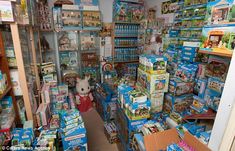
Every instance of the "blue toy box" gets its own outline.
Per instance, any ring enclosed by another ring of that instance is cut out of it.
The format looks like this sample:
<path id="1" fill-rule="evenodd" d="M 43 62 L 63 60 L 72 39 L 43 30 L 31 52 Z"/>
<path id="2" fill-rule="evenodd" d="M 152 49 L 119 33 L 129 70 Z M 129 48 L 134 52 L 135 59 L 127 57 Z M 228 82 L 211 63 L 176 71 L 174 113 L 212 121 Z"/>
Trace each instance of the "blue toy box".
<path id="1" fill-rule="evenodd" d="M 193 64 L 180 63 L 178 66 L 178 67 L 175 73 L 175 77 L 185 82 L 192 82 L 194 80 L 198 66 L 197 68 L 197 65 Z"/>
<path id="2" fill-rule="evenodd" d="M 207 79 L 205 79 L 199 78 L 198 80 L 197 78 L 195 84 L 194 89 L 194 93 L 198 95 L 200 98 L 204 98 L 204 94 L 206 89 L 207 83 Z"/>
<path id="3" fill-rule="evenodd" d="M 168 93 L 165 95 L 164 102 L 164 109 L 168 112 L 174 111 L 178 113 L 182 113 L 189 108 L 192 103 L 193 99 L 193 94 L 187 94 L 179 96 L 174 96 Z"/>
<path id="4" fill-rule="evenodd" d="M 194 82 L 184 82 L 179 79 L 175 78 L 171 78 L 169 84 L 169 93 L 170 93 L 175 96 L 180 96 L 180 95 L 192 93 L 193 91 Z"/>
<path id="5" fill-rule="evenodd" d="M 133 143 L 132 149 L 135 151 L 146 151 L 144 143 L 144 140 L 142 135 L 138 133 L 139 134 L 134 134 Z"/>
<path id="6" fill-rule="evenodd" d="M 224 82 L 221 81 L 215 78 L 211 78 L 213 77 L 209 78 L 208 79 L 207 88 L 212 90 L 220 94 L 222 94 L 222 93 L 224 86 Z"/>
<path id="7" fill-rule="evenodd" d="M 193 96 L 193 102 L 191 106 L 190 105 L 191 111 L 191 113 L 195 113 L 196 111 L 196 114 L 203 113 L 207 112 L 208 110 L 208 106 L 207 108 L 206 101 L 205 100 L 200 98 L 201 97 L 195 96 Z"/>
<path id="8" fill-rule="evenodd" d="M 213 90 L 207 88 L 205 91 L 204 99 L 207 103 L 208 106 L 212 109 L 216 111 L 217 111 L 220 101 L 221 94 Z"/>

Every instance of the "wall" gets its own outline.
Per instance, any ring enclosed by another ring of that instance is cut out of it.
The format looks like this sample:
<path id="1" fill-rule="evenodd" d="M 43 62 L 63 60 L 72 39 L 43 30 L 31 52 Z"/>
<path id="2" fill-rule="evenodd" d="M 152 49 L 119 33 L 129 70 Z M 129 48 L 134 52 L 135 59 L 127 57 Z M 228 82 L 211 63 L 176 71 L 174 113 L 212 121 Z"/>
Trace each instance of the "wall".
<path id="1" fill-rule="evenodd" d="M 220 102 L 220 103 L 216 117 L 212 131 L 211 138 L 209 143 L 209 147 L 214 151 L 218 151 L 221 144 L 222 143 L 223 144 L 227 142 L 228 141 L 229 142 L 226 138 L 223 139 L 224 134 L 227 134 L 225 135 L 229 136 L 229 133 L 232 135 L 234 135 L 234 133 L 231 133 L 234 129 L 232 129 L 227 125 L 229 121 L 233 123 L 234 121 L 234 117 L 232 116 L 231 118 L 231 111 L 233 106 L 235 106 L 235 86 L 234 82 L 235 72 L 235 53 L 233 53 L 233 56 L 230 65 L 223 92 Z M 230 128 L 231 131 L 226 133 L 225 132 L 227 131 L 225 131 L 227 127 Z M 220 142 L 222 141 L 226 141 L 226 142 Z M 225 145 L 221 146 L 224 147 L 224 146 Z"/>
<path id="2" fill-rule="evenodd" d="M 168 1 L 170 0 L 147 0 L 145 1 L 146 3 L 147 8 L 151 8 L 153 7 L 157 10 L 156 12 L 156 16 L 158 17 L 162 17 L 166 18 L 166 23 L 172 23 L 174 18 L 174 14 L 161 14 L 161 8 L 162 2 Z"/>
<path id="3" fill-rule="evenodd" d="M 103 21 L 107 23 L 112 22 L 112 15 L 113 9 L 112 5 L 113 7 L 113 1 L 115 0 L 99 0 L 100 9 L 102 14 L 103 20 Z"/>

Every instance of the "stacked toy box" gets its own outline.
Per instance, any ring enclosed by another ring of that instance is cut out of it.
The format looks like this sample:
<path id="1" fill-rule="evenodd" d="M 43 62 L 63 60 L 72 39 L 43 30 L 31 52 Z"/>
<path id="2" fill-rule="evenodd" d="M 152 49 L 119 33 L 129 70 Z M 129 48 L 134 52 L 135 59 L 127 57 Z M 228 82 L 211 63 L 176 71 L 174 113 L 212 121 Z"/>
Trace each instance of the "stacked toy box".
<path id="1" fill-rule="evenodd" d="M 150 116 L 150 108 L 151 104 L 149 100 L 147 98 L 146 94 L 139 90 L 140 89 L 134 89 L 128 85 L 122 84 L 118 86 L 118 95 L 117 112 L 117 116 L 115 120 L 118 132 L 118 136 L 120 140 L 119 147 L 123 150 L 131 150 L 131 146 L 130 145 L 132 138 L 137 131 L 137 126 L 144 124 Z"/>
<path id="2" fill-rule="evenodd" d="M 174 76 L 175 77 L 170 79 L 169 86 L 169 93 L 166 94 L 164 100 L 164 111 L 171 113 L 171 116 L 175 122 L 179 122 L 180 116 L 186 113 L 190 107 L 192 103 L 193 99 L 193 92 L 194 82 L 193 82 L 195 78 L 197 70 L 197 65 L 195 64 L 184 62 L 180 62 L 175 72 Z"/>
<path id="3" fill-rule="evenodd" d="M 115 118 L 116 112 L 116 105 L 117 97 L 116 93 L 112 90 L 108 84 L 104 83 L 100 84 L 96 84 L 96 88 L 94 93 L 93 93 L 95 97 L 96 104 L 96 108 L 98 112 L 104 121 L 109 121 Z"/>
<path id="4" fill-rule="evenodd" d="M 78 110 L 76 109 L 70 109 L 72 110 L 62 111 L 60 113 L 60 132 L 62 140 L 63 148 L 63 150 L 75 150 L 77 149 L 82 151 L 86 151 L 87 149 L 87 143 L 86 130 L 81 116 Z"/>
<path id="5" fill-rule="evenodd" d="M 137 81 L 137 86 L 144 91 L 151 103 L 151 112 L 158 112 L 162 111 L 164 95 L 165 92 L 168 92 L 169 75 L 170 74 L 166 72 L 167 62 L 167 58 L 162 56 L 154 55 L 141 55 L 139 61 L 140 65 L 138 69 Z"/>

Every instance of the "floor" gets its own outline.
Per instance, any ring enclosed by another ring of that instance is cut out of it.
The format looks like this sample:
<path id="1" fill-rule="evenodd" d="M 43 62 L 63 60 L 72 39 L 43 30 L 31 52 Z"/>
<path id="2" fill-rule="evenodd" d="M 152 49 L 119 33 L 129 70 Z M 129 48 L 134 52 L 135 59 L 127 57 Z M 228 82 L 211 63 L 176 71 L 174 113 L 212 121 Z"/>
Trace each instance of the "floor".
<path id="1" fill-rule="evenodd" d="M 110 144 L 107 139 L 104 133 L 103 121 L 95 109 L 92 109 L 91 111 L 84 113 L 82 113 L 83 118 L 85 123 L 85 126 L 87 130 L 88 144 L 88 150 L 91 151 L 118 151 L 117 146 L 116 144 Z"/>

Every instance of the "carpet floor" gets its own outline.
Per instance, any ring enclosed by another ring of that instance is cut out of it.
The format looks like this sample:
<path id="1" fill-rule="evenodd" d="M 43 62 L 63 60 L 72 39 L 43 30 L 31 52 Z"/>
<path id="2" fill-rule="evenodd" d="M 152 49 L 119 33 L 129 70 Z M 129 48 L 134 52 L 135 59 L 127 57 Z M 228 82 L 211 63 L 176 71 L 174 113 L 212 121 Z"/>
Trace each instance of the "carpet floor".
<path id="1" fill-rule="evenodd" d="M 85 125 L 87 131 L 88 143 L 88 151 L 118 151 L 117 146 L 116 144 L 110 144 L 107 139 L 104 133 L 104 123 L 103 121 L 95 109 L 92 109 L 91 111 L 84 113 L 82 113 L 82 115 Z"/>

